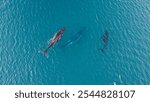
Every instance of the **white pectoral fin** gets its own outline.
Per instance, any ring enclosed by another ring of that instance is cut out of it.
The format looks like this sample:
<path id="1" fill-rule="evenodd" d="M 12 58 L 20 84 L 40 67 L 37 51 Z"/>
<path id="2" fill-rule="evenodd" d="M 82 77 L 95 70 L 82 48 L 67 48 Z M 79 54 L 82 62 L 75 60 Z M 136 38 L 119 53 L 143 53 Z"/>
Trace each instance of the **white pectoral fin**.
<path id="1" fill-rule="evenodd" d="M 49 44 L 51 42 L 52 38 L 46 42 Z"/>
<path id="2" fill-rule="evenodd" d="M 49 44 L 49 40 L 48 39 L 47 44 Z"/>
<path id="3" fill-rule="evenodd" d="M 58 40 L 60 40 L 62 38 L 60 37 Z"/>
<path id="4" fill-rule="evenodd" d="M 59 41 L 62 37 L 62 34 L 59 38 Z"/>

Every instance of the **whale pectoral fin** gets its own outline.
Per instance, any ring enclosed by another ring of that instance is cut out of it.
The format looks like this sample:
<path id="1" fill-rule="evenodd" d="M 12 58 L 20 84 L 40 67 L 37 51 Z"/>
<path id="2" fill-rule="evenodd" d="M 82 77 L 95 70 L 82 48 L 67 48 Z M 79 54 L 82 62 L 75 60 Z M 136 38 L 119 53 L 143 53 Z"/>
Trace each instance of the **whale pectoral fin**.
<path id="1" fill-rule="evenodd" d="M 62 38 L 60 37 L 58 40 L 60 40 Z"/>
<path id="2" fill-rule="evenodd" d="M 46 42 L 49 44 L 51 42 L 52 38 Z"/>
<path id="3" fill-rule="evenodd" d="M 47 44 L 49 44 L 49 40 L 48 39 Z"/>

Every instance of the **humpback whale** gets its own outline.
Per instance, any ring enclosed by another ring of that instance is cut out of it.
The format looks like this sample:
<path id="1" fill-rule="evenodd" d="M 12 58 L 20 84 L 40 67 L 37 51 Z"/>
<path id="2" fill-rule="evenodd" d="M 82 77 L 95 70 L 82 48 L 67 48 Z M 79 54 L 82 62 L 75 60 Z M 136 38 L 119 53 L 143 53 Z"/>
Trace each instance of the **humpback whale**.
<path id="1" fill-rule="evenodd" d="M 104 44 L 102 48 L 100 49 L 103 53 L 104 51 L 104 50 L 108 44 L 109 35 L 107 30 L 106 32 L 105 30 L 105 32 L 102 37 L 102 40 Z"/>
<path id="2" fill-rule="evenodd" d="M 68 41 L 65 42 L 67 43 L 64 43 L 61 47 L 63 48 L 68 46 L 79 40 L 82 36 L 84 31 L 85 31 L 85 28 L 83 28 L 81 29 L 75 33 L 70 37 Z"/>
<path id="3" fill-rule="evenodd" d="M 50 40 L 47 48 L 43 51 L 41 51 L 42 54 L 47 55 L 48 53 L 49 48 L 50 48 L 56 43 L 60 40 L 65 30 L 65 28 L 61 28 L 58 32 L 56 32 L 52 38 Z"/>

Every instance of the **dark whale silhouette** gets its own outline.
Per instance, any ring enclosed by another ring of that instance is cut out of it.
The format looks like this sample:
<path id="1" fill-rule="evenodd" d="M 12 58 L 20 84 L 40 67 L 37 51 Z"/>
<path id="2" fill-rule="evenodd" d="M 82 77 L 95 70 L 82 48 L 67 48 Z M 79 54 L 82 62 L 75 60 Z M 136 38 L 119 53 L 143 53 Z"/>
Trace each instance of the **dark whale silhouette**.
<path id="1" fill-rule="evenodd" d="M 104 44 L 102 48 L 100 48 L 101 52 L 104 52 L 104 50 L 108 44 L 109 36 L 109 35 L 108 31 L 105 31 L 105 32 L 101 38 Z"/>
<path id="2" fill-rule="evenodd" d="M 56 43 L 60 40 L 65 30 L 65 28 L 61 28 L 58 32 L 57 31 L 51 39 L 50 39 L 48 47 L 43 51 L 41 51 L 42 54 L 47 55 L 48 53 L 49 48 L 50 48 Z"/>
<path id="3" fill-rule="evenodd" d="M 85 28 L 82 28 L 82 29 L 78 31 L 71 36 L 67 42 L 66 40 L 66 44 L 65 42 L 61 47 L 62 48 L 64 48 L 70 45 L 79 40 L 82 36 L 85 30 Z"/>

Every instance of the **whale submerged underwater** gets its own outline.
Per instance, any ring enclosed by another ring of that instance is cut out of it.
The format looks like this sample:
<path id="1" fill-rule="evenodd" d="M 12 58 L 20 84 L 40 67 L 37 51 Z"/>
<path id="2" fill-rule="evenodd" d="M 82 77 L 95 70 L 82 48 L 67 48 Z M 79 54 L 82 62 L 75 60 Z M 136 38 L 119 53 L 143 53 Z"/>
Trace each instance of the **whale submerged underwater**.
<path id="1" fill-rule="evenodd" d="M 101 38 L 101 39 L 103 42 L 104 43 L 102 48 L 99 49 L 101 50 L 99 51 L 104 52 L 104 49 L 107 47 L 109 39 L 109 35 L 108 31 L 105 31 L 105 32 Z"/>
<path id="2" fill-rule="evenodd" d="M 72 35 L 69 39 L 70 40 L 68 40 L 63 44 L 59 47 L 64 48 L 70 45 L 71 45 L 79 40 L 83 35 L 86 28 L 85 27 L 81 29 Z"/>

